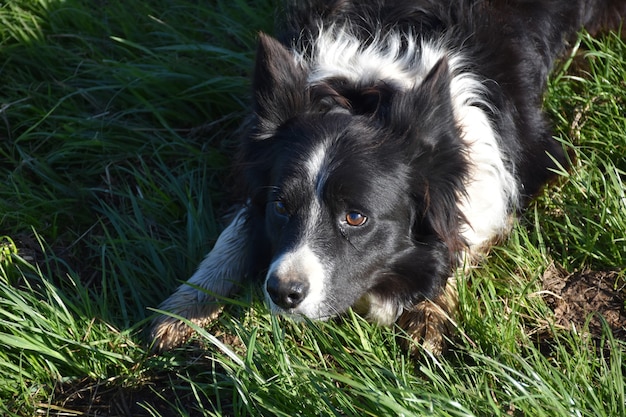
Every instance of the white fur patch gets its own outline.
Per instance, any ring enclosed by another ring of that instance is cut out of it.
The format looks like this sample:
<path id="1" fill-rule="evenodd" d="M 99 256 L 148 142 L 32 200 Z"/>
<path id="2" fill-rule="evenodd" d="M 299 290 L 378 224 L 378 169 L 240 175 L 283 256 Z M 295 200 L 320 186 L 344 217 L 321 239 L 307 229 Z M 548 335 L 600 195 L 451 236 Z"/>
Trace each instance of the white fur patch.
<path id="1" fill-rule="evenodd" d="M 514 176 L 505 165 L 505 157 L 498 146 L 496 135 L 484 112 L 476 107 L 468 106 L 456 111 L 463 134 L 463 139 L 467 145 L 467 152 L 470 163 L 470 169 L 469 180 L 466 185 L 466 196 L 462 196 L 460 206 L 469 224 L 460 231 L 469 244 L 471 252 L 482 247 L 495 238 L 502 236 L 509 227 L 509 219 L 511 214 L 517 207 L 519 199 L 516 180 Z"/>
<path id="2" fill-rule="evenodd" d="M 315 194 L 319 200 L 322 194 L 324 184 L 328 175 L 327 168 L 327 157 L 326 159 L 328 145 L 324 142 L 317 147 L 307 159 L 306 164 L 306 170 L 311 183 L 314 184 L 315 190 Z"/>
<path id="3" fill-rule="evenodd" d="M 360 308 L 364 308 L 366 311 L 366 316 L 369 321 L 385 326 L 390 326 L 398 319 L 404 308 L 395 300 L 387 298 L 383 299 L 371 293 L 367 293 L 356 303 Z"/>
<path id="4" fill-rule="evenodd" d="M 436 62 L 435 56 L 441 58 L 442 52 L 432 51 L 430 45 L 421 45 L 413 36 L 396 34 L 387 37 L 376 33 L 372 42 L 368 45 L 364 46 L 363 42 L 346 28 L 330 27 L 321 31 L 313 46 L 312 57 L 304 66 L 309 68 L 309 75 L 308 80 L 310 84 L 315 84 L 327 78 L 336 77 L 342 77 L 365 84 L 382 80 L 391 81 L 403 88 L 410 88 L 418 84 Z M 301 55 L 296 57 L 301 64 L 305 61 Z M 403 40 L 408 44 L 408 48 L 402 48 Z"/>

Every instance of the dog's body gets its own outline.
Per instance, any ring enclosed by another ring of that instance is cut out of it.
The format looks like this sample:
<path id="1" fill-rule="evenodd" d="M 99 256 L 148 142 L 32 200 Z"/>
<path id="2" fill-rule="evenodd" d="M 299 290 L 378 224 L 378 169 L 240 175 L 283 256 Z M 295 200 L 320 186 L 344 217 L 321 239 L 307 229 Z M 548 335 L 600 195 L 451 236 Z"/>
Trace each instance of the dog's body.
<path id="1" fill-rule="evenodd" d="M 454 269 L 472 261 L 508 231 L 512 218 L 551 177 L 551 169 L 567 162 L 561 146 L 552 139 L 549 124 L 541 108 L 548 72 L 581 26 L 593 30 L 616 23 L 626 8 L 623 1 L 580 1 L 432 0 L 355 2 L 346 0 L 294 2 L 278 40 L 261 34 L 253 80 L 254 114 L 251 130 L 242 138 L 241 153 L 245 195 L 232 220 L 192 278 L 160 307 L 202 325 L 219 313 L 219 298 L 228 296 L 245 280 L 261 276 L 267 301 L 274 312 L 323 320 L 354 306 L 375 321 L 386 324 L 398 323 L 433 351 L 441 350 L 444 330 L 455 307 Z M 185 340 L 192 330 L 172 316 L 159 316 L 154 323 L 153 334 L 156 349 L 168 348 Z"/>

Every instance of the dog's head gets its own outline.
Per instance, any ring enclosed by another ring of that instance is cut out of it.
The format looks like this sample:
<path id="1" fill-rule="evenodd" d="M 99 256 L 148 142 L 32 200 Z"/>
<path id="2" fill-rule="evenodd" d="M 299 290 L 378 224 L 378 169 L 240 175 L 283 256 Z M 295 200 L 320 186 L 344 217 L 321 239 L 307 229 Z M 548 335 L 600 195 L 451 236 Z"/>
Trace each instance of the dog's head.
<path id="1" fill-rule="evenodd" d="M 336 77 L 309 85 L 308 70 L 281 43 L 261 34 L 253 83 L 256 121 L 254 129 L 242 146 L 246 183 L 272 256 L 263 287 L 273 311 L 321 319 L 341 313 L 368 294 L 397 309 L 421 296 L 434 296 L 445 282 L 457 253 L 463 245 L 459 230 L 462 221 L 457 202 L 462 193 L 467 166 L 459 133 L 454 121 L 450 93 L 450 76 L 446 59 L 441 59 L 415 88 L 405 91 L 384 80 L 362 83 Z"/>

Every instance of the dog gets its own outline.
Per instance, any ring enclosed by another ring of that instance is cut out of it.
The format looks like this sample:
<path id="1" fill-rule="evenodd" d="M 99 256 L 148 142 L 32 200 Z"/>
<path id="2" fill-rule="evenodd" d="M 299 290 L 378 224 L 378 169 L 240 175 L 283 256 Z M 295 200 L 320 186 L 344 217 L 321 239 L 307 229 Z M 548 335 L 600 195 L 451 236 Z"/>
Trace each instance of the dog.
<path id="1" fill-rule="evenodd" d="M 385 325 L 398 324 L 419 344 L 436 354 L 442 352 L 458 306 L 454 273 L 479 260 L 493 244 L 506 236 L 516 215 L 553 178 L 553 170 L 568 163 L 562 146 L 552 138 L 550 124 L 541 106 L 549 72 L 582 27 L 592 32 L 617 27 L 626 9 L 626 1 L 596 0 L 371 0 L 296 1 L 286 6 L 285 17 L 277 38 L 260 33 L 252 82 L 252 115 L 249 129 L 242 136 L 239 159 L 242 192 L 231 220 L 193 276 L 159 307 L 174 314 L 155 318 L 151 335 L 154 349 L 161 351 L 183 343 L 193 332 L 177 315 L 203 327 L 219 315 L 222 300 L 245 284 L 259 279 L 271 312 L 322 321 L 341 314 L 351 307 L 372 321 Z"/>

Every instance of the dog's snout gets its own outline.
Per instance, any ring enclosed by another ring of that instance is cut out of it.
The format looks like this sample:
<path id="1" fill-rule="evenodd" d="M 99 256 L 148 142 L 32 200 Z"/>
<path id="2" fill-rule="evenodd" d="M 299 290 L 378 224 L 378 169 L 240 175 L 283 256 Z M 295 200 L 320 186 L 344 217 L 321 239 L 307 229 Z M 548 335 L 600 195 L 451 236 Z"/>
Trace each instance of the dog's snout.
<path id="1" fill-rule="evenodd" d="M 273 302 L 278 306 L 284 309 L 292 309 L 297 307 L 304 299 L 307 295 L 309 290 L 309 285 L 307 282 L 300 280 L 282 280 L 273 274 L 268 278 L 266 285 L 267 292 Z"/>

